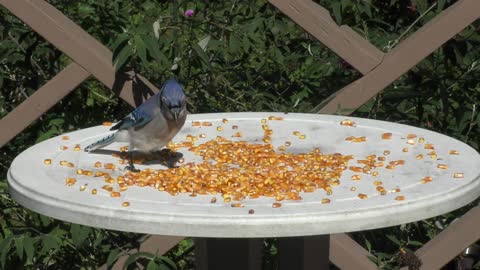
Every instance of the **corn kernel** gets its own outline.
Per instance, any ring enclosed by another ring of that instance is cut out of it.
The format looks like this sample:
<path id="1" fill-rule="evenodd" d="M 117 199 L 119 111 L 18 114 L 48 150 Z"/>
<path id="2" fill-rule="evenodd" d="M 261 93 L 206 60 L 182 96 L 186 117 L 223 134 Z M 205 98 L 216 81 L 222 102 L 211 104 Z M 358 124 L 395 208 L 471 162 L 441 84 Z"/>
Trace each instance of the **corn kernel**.
<path id="1" fill-rule="evenodd" d="M 358 197 L 361 199 L 366 199 L 369 197 L 365 194 L 360 193 L 359 195 L 358 193 Z"/>
<path id="2" fill-rule="evenodd" d="M 193 121 L 192 124 L 192 126 L 199 126 L 202 124 L 198 121 Z"/>
<path id="3" fill-rule="evenodd" d="M 67 178 L 66 180 L 66 184 L 67 186 L 71 186 L 75 184 L 76 183 L 76 179 L 74 178 Z"/>
<path id="4" fill-rule="evenodd" d="M 70 139 L 69 136 L 62 136 L 62 140 L 69 140 Z"/>
<path id="5" fill-rule="evenodd" d="M 212 123 L 210 122 L 202 122 L 202 126 L 212 126 Z"/>
<path id="6" fill-rule="evenodd" d="M 383 152 L 383 155 L 389 155 L 391 152 L 392 151 L 386 150 Z"/>
<path id="7" fill-rule="evenodd" d="M 233 125 L 232 128 L 233 129 L 235 130 L 239 128 L 238 127 L 237 125 Z"/>
<path id="8" fill-rule="evenodd" d="M 237 138 L 242 137 L 242 132 L 237 132 L 233 135 L 232 136 L 232 137 L 236 137 Z"/>
<path id="9" fill-rule="evenodd" d="M 401 191 L 400 188 L 396 188 L 391 191 L 393 193 L 397 193 Z"/>
<path id="10" fill-rule="evenodd" d="M 95 161 L 94 167 L 96 168 L 100 168 L 102 165 L 102 163 L 98 161 L 96 163 Z"/>
<path id="11" fill-rule="evenodd" d="M 295 131 L 294 130 L 293 135 L 298 136 L 302 134 L 298 131 Z"/>
<path id="12" fill-rule="evenodd" d="M 383 183 L 380 181 L 374 181 L 374 185 L 377 186 L 381 186 Z"/>
<path id="13" fill-rule="evenodd" d="M 80 145 L 77 144 L 77 146 L 76 144 L 73 150 L 76 151 L 80 151 L 81 150 Z"/>
<path id="14" fill-rule="evenodd" d="M 407 139 L 412 139 L 417 137 L 417 135 L 413 134 L 408 134 L 407 137 Z"/>
<path id="15" fill-rule="evenodd" d="M 272 208 L 278 208 L 282 206 L 282 204 L 277 202 L 276 202 L 272 204 Z"/>
<path id="16" fill-rule="evenodd" d="M 403 148 L 402 151 L 405 152 L 409 152 L 409 149 L 407 148 Z"/>
<path id="17" fill-rule="evenodd" d="M 103 126 L 111 126 L 112 124 L 112 122 L 103 122 Z"/>
<path id="18" fill-rule="evenodd" d="M 350 191 L 356 191 L 356 187 L 352 187 L 351 186 Z"/>
<path id="19" fill-rule="evenodd" d="M 291 146 L 291 142 L 287 141 L 286 140 L 285 145 L 286 147 L 290 147 Z"/>
<path id="20" fill-rule="evenodd" d="M 300 134 L 299 139 L 305 139 L 305 135 L 301 135 Z"/>
<path id="21" fill-rule="evenodd" d="M 346 119 L 342 121 L 341 120 L 340 125 L 347 126 L 351 126 L 355 127 L 356 125 L 356 123 L 348 119 Z"/>
<path id="22" fill-rule="evenodd" d="M 286 151 L 286 147 L 284 146 L 279 146 L 277 149 L 280 151 Z"/>
<path id="23" fill-rule="evenodd" d="M 418 143 L 424 143 L 425 141 L 426 140 L 422 137 L 420 137 L 418 141 L 420 142 Z"/>
<path id="24" fill-rule="evenodd" d="M 405 196 L 397 196 L 396 195 L 395 200 L 399 201 L 403 201 L 405 198 Z"/>
<path id="25" fill-rule="evenodd" d="M 92 189 L 91 193 L 92 195 L 96 195 L 97 193 L 97 189 Z"/>
<path id="26" fill-rule="evenodd" d="M 383 133 L 381 137 L 381 138 L 385 140 L 390 139 L 391 139 L 392 135 L 392 133 Z"/>
<path id="27" fill-rule="evenodd" d="M 446 169 L 449 167 L 447 165 L 443 164 L 439 164 L 438 163 L 437 168 L 442 169 Z"/>
<path id="28" fill-rule="evenodd" d="M 433 144 L 425 144 L 424 149 L 429 149 L 433 150 L 434 148 Z"/>
<path id="29" fill-rule="evenodd" d="M 86 187 L 86 185 L 81 185 L 83 186 L 80 186 L 79 190 L 81 191 L 85 191 Z"/>
<path id="30" fill-rule="evenodd" d="M 68 150 L 68 146 L 60 146 L 60 149 L 63 150 Z"/>
<path id="31" fill-rule="evenodd" d="M 407 142 L 407 144 L 414 145 L 416 141 L 413 139 L 408 139 Z"/>
<path id="32" fill-rule="evenodd" d="M 453 178 L 464 178 L 464 173 L 461 173 L 457 172 L 453 174 Z"/>
<path id="33" fill-rule="evenodd" d="M 459 152 L 456 150 L 450 150 L 449 153 L 451 155 L 459 155 Z"/>
<path id="34" fill-rule="evenodd" d="M 222 118 L 222 122 L 225 124 L 226 124 L 230 121 L 229 120 L 224 118 L 223 120 Z"/>
<path id="35" fill-rule="evenodd" d="M 384 168 L 392 170 L 395 169 L 395 165 L 392 165 L 390 164 L 388 165 Z"/>
<path id="36" fill-rule="evenodd" d="M 243 204 L 239 203 L 233 203 L 232 202 L 231 207 L 236 208 L 242 208 L 245 206 Z"/>
<path id="37" fill-rule="evenodd" d="M 52 161 L 51 159 L 45 159 L 44 162 L 45 165 L 51 165 Z"/>
<path id="38" fill-rule="evenodd" d="M 203 133 L 198 136 L 201 138 L 206 138 L 206 134 L 203 134 Z"/>
<path id="39" fill-rule="evenodd" d="M 350 179 L 353 180 L 360 180 L 361 179 L 360 175 L 353 175 L 353 177 L 352 175 Z"/>
<path id="40" fill-rule="evenodd" d="M 76 166 L 72 163 L 70 162 L 66 165 L 71 168 L 75 167 Z"/>
<path id="41" fill-rule="evenodd" d="M 331 200 L 327 198 L 325 198 L 321 200 L 322 205 L 323 204 L 327 204 L 331 202 Z"/>
<path id="42" fill-rule="evenodd" d="M 222 131 L 223 129 L 223 127 L 219 126 L 217 127 L 217 131 Z"/>
<path id="43" fill-rule="evenodd" d="M 267 122 L 267 119 L 261 119 L 261 123 L 264 124 Z"/>
<path id="44" fill-rule="evenodd" d="M 82 175 L 83 174 L 83 170 L 81 169 L 77 169 L 77 173 L 76 171 L 77 175 Z"/>
<path id="45" fill-rule="evenodd" d="M 266 143 L 271 143 L 271 138 L 267 136 L 263 138 L 263 141 Z"/>
<path id="46" fill-rule="evenodd" d="M 127 207 L 130 206 L 130 202 L 129 202 L 125 201 L 127 202 L 122 202 L 121 206 L 123 207 Z"/>
<path id="47" fill-rule="evenodd" d="M 423 178 L 420 182 L 423 184 L 425 184 L 432 181 L 432 177 L 431 176 L 427 176 Z"/>
<path id="48" fill-rule="evenodd" d="M 423 159 L 423 155 L 422 154 L 418 154 L 416 157 L 417 160 L 419 160 Z"/>
<path id="49" fill-rule="evenodd" d="M 217 202 L 217 198 L 215 197 L 213 197 L 210 202 L 211 203 L 216 203 Z"/>
<path id="50" fill-rule="evenodd" d="M 111 197 L 120 197 L 121 196 L 120 192 L 112 191 L 110 194 Z"/>
<path id="51" fill-rule="evenodd" d="M 372 176 L 376 177 L 376 175 L 377 177 L 379 173 L 378 172 L 378 171 L 376 171 L 372 173 Z"/>
<path id="52" fill-rule="evenodd" d="M 182 163 L 181 164 L 185 162 L 185 159 L 184 158 L 180 158 L 179 160 L 178 158 L 178 163 Z"/>

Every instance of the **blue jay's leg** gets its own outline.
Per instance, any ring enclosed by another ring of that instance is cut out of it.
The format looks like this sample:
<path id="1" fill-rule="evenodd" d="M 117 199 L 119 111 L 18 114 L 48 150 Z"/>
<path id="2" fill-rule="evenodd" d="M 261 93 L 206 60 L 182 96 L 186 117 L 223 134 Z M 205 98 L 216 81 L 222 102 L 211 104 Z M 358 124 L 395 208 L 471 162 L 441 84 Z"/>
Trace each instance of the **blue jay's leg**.
<path id="1" fill-rule="evenodd" d="M 129 159 L 129 165 L 124 168 L 133 172 L 140 172 L 140 170 L 136 169 L 134 165 L 133 158 L 134 145 L 130 142 L 128 151 Z"/>

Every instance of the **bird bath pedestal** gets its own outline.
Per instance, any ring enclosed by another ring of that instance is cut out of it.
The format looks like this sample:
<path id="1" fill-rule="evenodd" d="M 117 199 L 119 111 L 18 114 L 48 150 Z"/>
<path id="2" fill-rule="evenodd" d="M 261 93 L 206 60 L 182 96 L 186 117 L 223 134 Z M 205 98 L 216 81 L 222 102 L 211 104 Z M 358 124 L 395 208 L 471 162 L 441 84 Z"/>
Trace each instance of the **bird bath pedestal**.
<path id="1" fill-rule="evenodd" d="M 221 194 L 191 196 L 187 192 L 174 196 L 150 187 L 131 186 L 118 197 L 112 197 L 110 192 L 101 188 L 106 184 L 103 177 L 94 177 L 96 172 L 108 170 L 94 166 L 96 162 L 114 164 L 115 168 L 107 171 L 114 178 L 125 174 L 124 165 L 119 165 L 119 158 L 111 155 L 123 145 L 113 144 L 100 153 L 87 153 L 79 149 L 107 134 L 109 127 L 99 126 L 81 130 L 50 139 L 33 146 L 15 158 L 8 173 L 9 190 L 15 200 L 29 209 L 54 218 L 95 227 L 140 233 L 196 237 L 198 269 L 261 269 L 261 239 L 271 237 L 279 238 L 279 269 L 328 269 L 328 234 L 365 230 L 397 225 L 428 218 L 457 209 L 476 199 L 480 193 L 480 156 L 474 149 L 459 141 L 437 133 L 405 125 L 366 119 L 350 118 L 351 122 L 345 121 L 345 117 L 324 115 L 269 113 L 190 114 L 185 125 L 175 138 L 175 142 L 185 141 L 187 134 L 198 137 L 197 145 L 221 136 L 233 141 L 244 141 L 263 145 L 264 132 L 260 119 L 267 119 L 267 124 L 272 131 L 271 142 L 275 150 L 289 141 L 291 145 L 284 151 L 290 153 L 307 153 L 318 147 L 322 153 L 353 155 L 337 184 L 332 185 L 332 195 L 321 188 L 309 193 L 300 192 L 302 200 L 283 200 L 280 207 L 274 209 L 275 198 L 263 197 L 241 201 L 243 207 L 232 207 L 230 203 L 224 203 Z M 359 161 L 372 156 L 378 164 L 366 173 L 355 171 L 355 167 L 364 167 Z M 203 158 L 184 148 L 180 148 L 186 162 L 201 163 Z M 167 169 L 154 162 L 147 165 L 138 165 L 138 169 Z M 193 122 L 211 122 L 211 126 L 194 126 Z M 78 174 L 77 169 L 91 171 L 93 175 Z M 76 183 L 66 184 L 66 178 L 74 178 Z M 243 137 L 231 138 L 237 132 L 241 132 Z M 49 166 L 44 163 L 47 158 L 52 162 Z M 217 203 L 211 203 L 212 197 L 217 197 Z M 305 136 L 293 135 L 294 130 Z M 97 195 L 92 195 L 92 189 L 97 189 Z"/>

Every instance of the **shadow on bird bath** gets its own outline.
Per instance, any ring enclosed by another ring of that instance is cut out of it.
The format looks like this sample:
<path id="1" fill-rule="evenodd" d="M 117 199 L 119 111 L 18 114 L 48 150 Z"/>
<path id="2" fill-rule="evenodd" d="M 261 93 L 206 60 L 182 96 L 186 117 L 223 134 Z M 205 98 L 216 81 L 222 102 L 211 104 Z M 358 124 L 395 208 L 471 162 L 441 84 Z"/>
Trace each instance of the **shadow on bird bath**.
<path id="1" fill-rule="evenodd" d="M 134 164 L 152 165 L 159 164 L 165 166 L 169 168 L 179 167 L 175 165 L 184 155 L 180 152 L 175 152 L 168 149 L 163 149 L 157 152 L 149 153 L 145 153 L 134 151 L 133 154 Z M 128 152 L 122 151 L 103 149 L 97 149 L 91 152 L 98 154 L 112 156 L 117 156 L 122 159 L 129 160 L 129 156 Z"/>

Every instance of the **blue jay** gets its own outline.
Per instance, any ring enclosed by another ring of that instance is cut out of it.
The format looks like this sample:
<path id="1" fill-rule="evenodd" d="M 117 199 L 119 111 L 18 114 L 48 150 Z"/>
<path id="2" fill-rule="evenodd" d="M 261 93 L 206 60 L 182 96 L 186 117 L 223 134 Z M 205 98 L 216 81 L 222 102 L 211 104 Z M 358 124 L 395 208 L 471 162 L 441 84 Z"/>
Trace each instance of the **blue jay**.
<path id="1" fill-rule="evenodd" d="M 144 153 L 150 153 L 158 151 L 162 148 L 175 136 L 185 123 L 187 114 L 186 105 L 186 97 L 181 85 L 172 78 L 165 83 L 160 92 L 151 97 L 109 130 L 116 130 L 116 132 L 99 140 L 85 148 L 85 152 L 89 152 L 104 147 L 114 142 L 129 142 L 129 166 L 126 168 L 132 171 L 139 171 L 134 168 L 133 159 L 133 150 L 135 149 Z"/>

